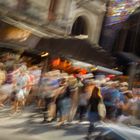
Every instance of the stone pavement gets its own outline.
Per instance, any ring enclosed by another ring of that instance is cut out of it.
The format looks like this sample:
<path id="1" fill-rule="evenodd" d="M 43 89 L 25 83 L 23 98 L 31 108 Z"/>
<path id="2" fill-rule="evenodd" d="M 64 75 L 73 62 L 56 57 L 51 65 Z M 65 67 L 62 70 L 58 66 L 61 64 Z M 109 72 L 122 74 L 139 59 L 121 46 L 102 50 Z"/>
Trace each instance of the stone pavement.
<path id="1" fill-rule="evenodd" d="M 55 123 L 47 124 L 43 124 L 41 123 L 43 119 L 42 118 L 42 114 L 35 112 L 34 112 L 29 109 L 27 109 L 23 112 L 11 115 L 8 109 L 4 109 L 0 110 L 0 140 L 12 140 L 10 139 L 19 140 L 60 140 L 58 139 L 65 140 L 81 140 L 85 137 L 87 130 L 87 125 L 79 124 L 78 126 L 77 124 L 69 125 L 66 126 L 61 128 L 62 129 L 58 129 L 55 127 Z"/>

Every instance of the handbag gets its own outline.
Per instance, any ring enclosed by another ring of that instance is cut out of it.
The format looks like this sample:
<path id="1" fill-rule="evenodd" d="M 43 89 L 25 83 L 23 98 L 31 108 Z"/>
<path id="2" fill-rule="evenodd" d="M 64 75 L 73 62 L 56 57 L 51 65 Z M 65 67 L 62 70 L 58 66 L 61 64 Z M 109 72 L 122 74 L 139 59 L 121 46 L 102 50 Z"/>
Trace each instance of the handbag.
<path id="1" fill-rule="evenodd" d="M 106 109 L 105 105 L 103 101 L 103 100 L 102 98 L 98 104 L 98 113 L 101 118 L 101 119 L 105 119 L 106 115 Z"/>

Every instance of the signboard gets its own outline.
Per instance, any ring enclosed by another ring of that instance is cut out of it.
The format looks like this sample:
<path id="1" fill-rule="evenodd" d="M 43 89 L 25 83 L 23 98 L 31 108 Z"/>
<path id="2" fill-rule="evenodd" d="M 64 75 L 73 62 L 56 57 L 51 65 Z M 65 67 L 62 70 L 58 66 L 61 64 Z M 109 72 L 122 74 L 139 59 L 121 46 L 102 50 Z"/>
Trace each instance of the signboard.
<path id="1" fill-rule="evenodd" d="M 31 32 L 29 31 L 20 29 L 15 27 L 9 26 L 10 27 L 1 28 L 0 31 L 0 41 L 13 41 L 22 42 L 26 41 L 31 34 Z"/>

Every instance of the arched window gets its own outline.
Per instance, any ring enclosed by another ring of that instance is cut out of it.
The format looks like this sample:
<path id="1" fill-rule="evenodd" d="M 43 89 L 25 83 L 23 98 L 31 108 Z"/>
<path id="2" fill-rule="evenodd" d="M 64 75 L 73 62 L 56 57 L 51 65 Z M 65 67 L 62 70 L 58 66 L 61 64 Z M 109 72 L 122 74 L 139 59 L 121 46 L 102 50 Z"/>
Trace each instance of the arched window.
<path id="1" fill-rule="evenodd" d="M 85 20 L 81 15 L 80 17 L 78 17 L 74 23 L 71 31 L 71 35 L 87 35 L 88 33 L 87 28 L 87 24 Z"/>

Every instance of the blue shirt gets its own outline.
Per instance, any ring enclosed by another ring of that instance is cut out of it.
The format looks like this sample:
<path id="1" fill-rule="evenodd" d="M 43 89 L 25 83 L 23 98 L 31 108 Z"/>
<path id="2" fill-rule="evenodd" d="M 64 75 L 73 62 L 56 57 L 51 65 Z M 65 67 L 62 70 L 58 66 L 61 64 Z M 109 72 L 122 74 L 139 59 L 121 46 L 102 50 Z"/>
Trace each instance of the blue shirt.
<path id="1" fill-rule="evenodd" d="M 101 89 L 102 97 L 103 95 L 105 105 L 108 106 L 115 106 L 116 102 L 123 100 L 123 96 L 122 95 L 119 91 L 119 90 L 111 88 L 105 87 Z"/>

